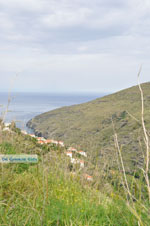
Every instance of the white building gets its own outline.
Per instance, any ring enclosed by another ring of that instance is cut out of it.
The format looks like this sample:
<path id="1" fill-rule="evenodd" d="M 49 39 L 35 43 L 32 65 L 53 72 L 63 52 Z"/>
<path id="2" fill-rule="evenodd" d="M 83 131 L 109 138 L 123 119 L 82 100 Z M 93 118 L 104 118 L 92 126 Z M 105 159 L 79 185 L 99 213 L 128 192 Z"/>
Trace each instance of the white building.
<path id="1" fill-rule="evenodd" d="M 4 123 L 4 126 L 7 127 L 11 126 L 11 123 Z"/>
<path id="2" fill-rule="evenodd" d="M 80 167 L 83 168 L 84 168 L 84 161 L 82 160 L 80 160 Z"/>
<path id="3" fill-rule="evenodd" d="M 78 151 L 74 148 L 72 147 L 69 147 L 67 150 L 69 151 L 76 152 Z"/>
<path id="4" fill-rule="evenodd" d="M 71 158 L 72 158 L 72 152 L 66 152 L 66 155 Z"/>
<path id="5" fill-rule="evenodd" d="M 64 147 L 64 142 L 63 141 L 59 141 L 59 145 L 62 147 Z"/>
<path id="6" fill-rule="evenodd" d="M 79 154 L 85 157 L 87 157 L 87 156 L 86 152 L 82 151 L 78 151 Z"/>
<path id="7" fill-rule="evenodd" d="M 58 145 L 60 143 L 58 141 L 52 140 L 52 143 Z"/>
<path id="8" fill-rule="evenodd" d="M 30 136 L 35 138 L 36 136 L 33 134 L 29 134 Z"/>
<path id="9" fill-rule="evenodd" d="M 81 162 L 77 159 L 71 158 L 71 163 L 74 164 L 80 163 Z"/>
<path id="10" fill-rule="evenodd" d="M 6 127 L 2 129 L 4 130 L 2 131 L 9 131 L 10 132 L 11 131 L 10 128 Z"/>
<path id="11" fill-rule="evenodd" d="M 23 130 L 21 130 L 21 133 L 25 135 L 27 135 L 27 132 Z"/>
<path id="12" fill-rule="evenodd" d="M 87 174 L 84 174 L 84 178 L 88 181 L 93 181 L 93 177 Z"/>
<path id="13" fill-rule="evenodd" d="M 46 139 L 42 137 L 36 137 L 38 141 L 46 141 Z"/>

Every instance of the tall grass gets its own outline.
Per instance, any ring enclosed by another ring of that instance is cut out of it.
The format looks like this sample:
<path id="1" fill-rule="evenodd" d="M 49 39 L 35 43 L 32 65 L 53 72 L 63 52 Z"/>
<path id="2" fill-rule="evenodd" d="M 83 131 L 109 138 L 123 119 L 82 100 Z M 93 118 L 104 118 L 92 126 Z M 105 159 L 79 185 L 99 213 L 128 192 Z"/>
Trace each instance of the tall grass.
<path id="1" fill-rule="evenodd" d="M 126 167 L 124 163 L 124 157 L 117 133 L 115 129 L 115 124 L 113 125 L 115 146 L 113 155 L 110 160 L 104 152 L 102 165 L 99 157 L 88 154 L 85 168 L 81 170 L 77 167 L 70 168 L 70 161 L 64 154 L 66 148 L 57 148 L 56 146 L 44 145 L 39 145 L 34 138 L 22 135 L 19 129 L 13 124 L 11 128 L 13 132 L 1 131 L 4 125 L 2 119 L 0 129 L 0 153 L 10 154 L 29 153 L 38 154 L 39 158 L 38 164 L 0 164 L 0 225 L 13 225 L 17 226 L 24 225 L 40 225 L 45 226 L 49 225 L 56 226 L 58 225 L 63 226 L 119 226 L 148 226 L 150 221 L 149 211 L 150 207 L 149 199 L 150 195 L 149 191 L 149 137 L 145 126 L 144 115 L 144 99 L 142 89 L 139 82 L 139 87 L 141 95 L 142 110 L 141 117 L 141 126 L 143 130 L 143 141 L 141 144 L 145 159 L 142 169 L 135 168 L 133 173 L 126 172 Z M 85 181 L 84 175 L 86 173 L 92 174 L 94 180 L 91 182 Z M 114 168 L 113 160 L 117 164 Z"/>
<path id="2" fill-rule="evenodd" d="M 65 162 L 60 153 L 56 158 L 56 153 L 51 152 L 50 156 L 44 156 L 44 161 L 39 161 L 38 168 L 35 166 L 31 166 L 23 171 L 16 171 L 13 166 L 4 166 L 3 177 L 1 181 L 2 188 L 1 191 L 1 198 L 0 221 L 1 225 L 76 225 L 130 225 L 137 222 L 126 206 L 124 200 L 113 199 L 101 193 L 100 191 L 96 190 L 85 181 L 84 182 L 80 179 L 81 174 L 73 176 L 67 169 L 67 158 Z"/>
<path id="3" fill-rule="evenodd" d="M 136 198 L 139 201 L 134 201 L 134 210 L 131 205 L 127 205 L 126 198 L 126 194 L 121 185 L 122 172 L 115 173 L 103 170 L 102 172 L 97 164 L 93 173 L 94 181 L 89 183 L 83 177 L 83 172 L 77 170 L 74 175 L 69 169 L 69 161 L 64 154 L 64 150 L 53 148 L 47 151 L 46 147 L 41 147 L 31 138 L 27 136 L 23 136 L 19 133 L 14 133 L 12 138 L 6 133 L 2 134 L 3 141 L 0 146 L 1 153 L 30 153 L 37 153 L 39 156 L 39 161 L 38 165 L 21 165 L 6 164 L 1 165 L 0 174 L 1 181 L 0 200 L 0 225 L 68 225 L 66 226 L 74 225 L 94 225 L 138 225 L 138 221 L 142 225 L 148 225 L 149 217 L 146 210 L 149 206 L 148 202 L 144 203 L 145 209 L 140 209 L 143 202 L 142 199 L 146 200 L 145 194 L 138 197 L 139 192 L 144 192 L 137 188 L 136 194 Z M 139 181 L 137 182 L 135 178 L 126 176 L 130 187 L 133 193 L 135 183 L 141 185 Z"/>

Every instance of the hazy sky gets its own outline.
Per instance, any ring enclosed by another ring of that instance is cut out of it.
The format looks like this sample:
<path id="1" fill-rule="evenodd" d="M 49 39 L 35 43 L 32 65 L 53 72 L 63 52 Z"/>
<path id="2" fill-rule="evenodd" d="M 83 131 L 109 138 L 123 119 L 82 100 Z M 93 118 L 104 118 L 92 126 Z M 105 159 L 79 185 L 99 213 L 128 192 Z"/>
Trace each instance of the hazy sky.
<path id="1" fill-rule="evenodd" d="M 150 81 L 150 0 L 0 0 L 0 91 L 7 91 L 11 85 L 14 91 L 66 92 L 111 92 L 137 84 L 137 73 L 141 64 L 143 65 L 141 77 L 141 82 Z M 20 74 L 15 78 L 16 73 Z"/>

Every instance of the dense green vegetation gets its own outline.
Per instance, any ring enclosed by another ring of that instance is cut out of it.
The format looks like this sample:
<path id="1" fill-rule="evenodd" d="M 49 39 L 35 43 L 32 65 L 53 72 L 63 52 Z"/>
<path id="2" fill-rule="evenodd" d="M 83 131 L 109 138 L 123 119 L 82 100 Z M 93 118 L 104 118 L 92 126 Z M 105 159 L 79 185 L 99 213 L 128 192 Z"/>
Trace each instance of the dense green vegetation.
<path id="1" fill-rule="evenodd" d="M 84 169 L 82 173 L 79 169 L 73 172 L 69 168 L 69 160 L 64 153 L 65 149 L 49 145 L 40 146 L 35 139 L 21 134 L 17 129 L 10 133 L 6 132 L 1 132 L 0 141 L 0 153 L 11 154 L 19 154 L 23 153 L 38 154 L 39 158 L 38 164 L 1 164 L 0 173 L 0 225 L 14 225 L 18 226 L 23 225 L 45 225 L 80 226 L 110 225 L 113 226 L 138 225 L 138 219 L 143 223 L 139 225 L 148 225 L 149 220 L 149 216 L 145 210 L 140 208 L 141 204 L 137 202 L 134 203 L 135 210 L 133 211 L 133 207 L 126 203 L 125 192 L 122 188 L 119 174 L 116 172 L 113 178 L 109 178 L 110 174 L 108 173 L 105 179 L 101 171 L 98 172 L 101 181 L 99 181 L 95 178 L 93 182 L 87 182 L 83 177 L 83 172 L 88 169 Z M 133 177 L 131 178 L 133 190 L 135 185 L 140 185 L 140 181 L 137 183 L 133 182 Z M 140 194 L 137 187 L 136 192 L 137 192 L 136 197 Z M 145 201 L 146 208 L 150 205 Z M 147 200 L 145 196 L 144 199 Z"/>
<path id="2" fill-rule="evenodd" d="M 45 137 L 52 138 L 59 140 L 63 140 L 66 144 L 81 148 L 88 152 L 93 160 L 99 156 L 100 156 L 100 164 L 103 164 L 107 155 L 107 160 L 113 159 L 115 166 L 116 164 L 116 160 L 114 150 L 114 133 L 112 123 L 112 119 L 114 124 L 122 150 L 126 170 L 130 173 L 137 164 L 140 168 L 143 163 L 143 155 L 139 143 L 143 142 L 142 138 L 141 119 L 141 103 L 140 92 L 138 86 L 135 86 L 130 88 L 86 103 L 58 109 L 37 116 L 28 122 L 28 126 L 34 129 L 37 134 L 39 133 Z M 150 129 L 150 119 L 149 115 L 150 111 L 150 83 L 144 83 L 142 86 L 144 92 L 145 122 L 148 129 Z M 112 160 L 110 165 L 113 165 Z"/>
<path id="3" fill-rule="evenodd" d="M 71 166 L 70 159 L 65 153 L 68 146 L 62 147 L 51 144 L 38 144 L 37 140 L 27 135 L 23 135 L 19 129 L 15 127 L 14 122 L 10 127 L 10 131 L 4 131 L 2 121 L 0 124 L 0 154 L 37 154 L 39 159 L 38 164 L 12 164 L 0 164 L 0 225 L 13 225 L 18 226 L 22 225 L 63 226 L 143 226 L 149 226 L 150 218 L 149 212 L 150 206 L 150 202 L 149 179 L 150 175 L 149 168 L 146 175 L 146 162 L 149 157 L 149 111 L 150 107 L 149 103 L 150 99 L 148 95 L 150 83 L 142 84 L 144 95 L 144 100 L 145 112 L 144 117 L 148 142 L 148 157 L 146 154 L 146 146 L 143 141 L 145 138 L 141 122 L 141 103 L 140 96 L 137 86 L 96 100 L 85 104 L 59 109 L 36 117 L 31 121 L 39 126 L 40 120 L 43 126 L 44 120 L 51 120 L 57 123 L 58 130 L 62 129 L 66 121 L 66 128 L 63 133 L 67 143 L 79 148 L 79 141 L 72 135 L 71 131 L 73 127 L 69 128 L 67 124 L 80 126 L 77 134 L 81 141 L 81 146 L 87 150 L 88 156 L 85 160 L 85 167 L 81 169 L 80 167 Z M 84 175 L 89 174 L 93 176 L 93 181 L 87 181 Z M 90 134 L 89 128 L 99 129 L 96 136 L 92 129 Z M 84 141 L 79 137 L 82 132 L 84 135 Z M 69 129 L 71 138 L 70 139 L 67 131 Z M 60 136 L 52 136 L 60 140 Z M 104 115 L 98 110 L 101 108 Z"/>

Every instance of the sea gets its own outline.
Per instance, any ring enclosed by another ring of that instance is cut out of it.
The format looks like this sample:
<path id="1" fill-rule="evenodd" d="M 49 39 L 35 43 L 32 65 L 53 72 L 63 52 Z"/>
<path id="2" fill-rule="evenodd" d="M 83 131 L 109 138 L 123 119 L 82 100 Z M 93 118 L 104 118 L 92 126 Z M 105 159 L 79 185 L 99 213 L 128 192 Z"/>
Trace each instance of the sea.
<path id="1" fill-rule="evenodd" d="M 70 93 L 71 94 L 58 93 L 11 93 L 11 95 L 7 94 L 9 93 L 0 92 L 0 118 L 4 117 L 4 111 L 5 113 L 8 106 L 8 111 L 5 118 L 5 122 L 11 122 L 12 120 L 15 121 L 17 127 L 28 132 L 32 132 L 31 129 L 27 128 L 26 123 L 31 119 L 36 116 L 45 112 L 53 110 L 65 106 L 69 106 L 77 104 L 79 104 L 90 101 L 103 96 L 107 94 L 101 93 Z"/>

